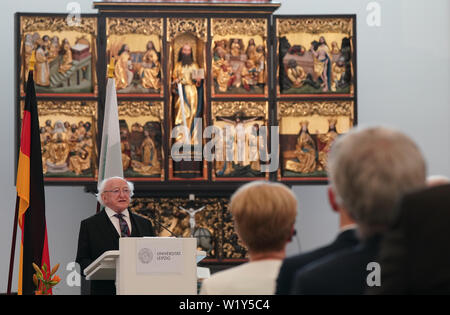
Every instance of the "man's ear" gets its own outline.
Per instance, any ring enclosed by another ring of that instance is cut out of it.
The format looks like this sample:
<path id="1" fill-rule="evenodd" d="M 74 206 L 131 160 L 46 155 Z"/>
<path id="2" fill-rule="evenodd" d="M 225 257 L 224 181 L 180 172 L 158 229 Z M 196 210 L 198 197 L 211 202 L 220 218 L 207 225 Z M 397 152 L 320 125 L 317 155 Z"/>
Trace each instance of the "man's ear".
<path id="1" fill-rule="evenodd" d="M 331 208 L 336 212 L 340 211 L 339 210 L 339 206 L 337 202 L 336 201 L 336 194 L 331 186 L 328 186 L 328 198 Z"/>
<path id="2" fill-rule="evenodd" d="M 105 202 L 105 193 L 103 193 L 105 192 L 101 193 L 100 198 L 103 202 L 104 204 Z"/>

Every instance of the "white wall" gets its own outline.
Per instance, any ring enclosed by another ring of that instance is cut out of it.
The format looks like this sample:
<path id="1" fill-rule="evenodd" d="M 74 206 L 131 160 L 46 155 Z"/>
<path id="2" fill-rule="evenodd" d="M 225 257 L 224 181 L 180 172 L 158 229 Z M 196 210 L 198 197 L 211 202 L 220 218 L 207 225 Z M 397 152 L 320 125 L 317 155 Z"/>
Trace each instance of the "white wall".
<path id="1" fill-rule="evenodd" d="M 368 125 L 381 124 L 397 128 L 411 136 L 421 147 L 428 163 L 429 174 L 442 174 L 450 176 L 450 129 L 449 125 L 450 113 L 450 48 L 449 31 L 450 3 L 445 0 L 428 1 L 422 0 L 380 0 L 374 1 L 364 0 L 301 0 L 285 0 L 276 14 L 357 14 L 357 50 L 358 118 L 359 125 Z M 297 226 L 302 250 L 311 249 L 333 239 L 337 232 L 338 217 L 328 207 L 326 199 L 326 188 L 322 186 L 296 186 L 295 190 L 300 202 Z M 370 27 L 366 20 L 369 13 L 366 9 L 370 2 L 379 3 L 381 10 L 381 27 Z M 298 251 L 298 244 L 294 242 L 288 246 L 288 255 Z"/>
<path id="2" fill-rule="evenodd" d="M 285 0 L 276 14 L 357 14 L 358 121 L 360 125 L 371 124 L 382 124 L 395 127 L 409 134 L 421 147 L 427 159 L 430 174 L 442 174 L 450 176 L 450 94 L 449 31 L 450 3 L 446 0 L 380 0 L 376 1 L 362 0 Z M 15 198 L 14 175 L 14 47 L 13 21 L 15 12 L 46 12 L 59 13 L 66 12 L 66 4 L 72 1 L 30 0 L 2 0 L 0 6 L 0 41 L 3 47 L 0 51 L 0 84 L 2 92 L 0 98 L 4 110 L 0 116 L 0 136 L 3 152 L 0 156 L 0 197 L 3 202 L 0 211 L 0 252 L 0 292 L 6 292 Z M 46 187 L 46 195 L 48 232 L 52 263 L 61 262 L 60 273 L 62 280 L 55 294 L 78 294 L 79 288 L 69 288 L 64 281 L 67 273 L 64 266 L 75 259 L 79 222 L 93 213 L 96 205 L 94 197 L 86 194 L 78 187 Z M 297 229 L 302 251 L 325 244 L 333 239 L 337 232 L 338 217 L 331 212 L 327 203 L 325 186 L 295 186 L 294 190 L 300 201 Z M 369 27 L 365 20 L 368 14 L 366 7 L 371 1 L 381 5 L 381 27 Z M 91 0 L 77 0 L 83 13 L 94 13 Z M 300 245 L 295 241 L 287 247 L 289 255 L 298 252 Z M 14 274 L 13 290 L 17 290 L 17 265 Z M 18 246 L 15 261 L 18 262 Z"/>

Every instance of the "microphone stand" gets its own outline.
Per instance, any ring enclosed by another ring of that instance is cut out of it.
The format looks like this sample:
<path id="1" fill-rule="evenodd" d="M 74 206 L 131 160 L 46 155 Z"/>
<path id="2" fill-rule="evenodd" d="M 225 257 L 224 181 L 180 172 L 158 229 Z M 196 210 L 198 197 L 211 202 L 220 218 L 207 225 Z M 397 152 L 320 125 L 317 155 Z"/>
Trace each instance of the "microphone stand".
<path id="1" fill-rule="evenodd" d="M 164 225 L 157 220 L 156 218 L 151 217 L 149 218 L 153 221 L 151 222 L 155 222 L 165 230 L 167 231 L 173 236 L 177 238 L 180 236 L 174 233 Z"/>

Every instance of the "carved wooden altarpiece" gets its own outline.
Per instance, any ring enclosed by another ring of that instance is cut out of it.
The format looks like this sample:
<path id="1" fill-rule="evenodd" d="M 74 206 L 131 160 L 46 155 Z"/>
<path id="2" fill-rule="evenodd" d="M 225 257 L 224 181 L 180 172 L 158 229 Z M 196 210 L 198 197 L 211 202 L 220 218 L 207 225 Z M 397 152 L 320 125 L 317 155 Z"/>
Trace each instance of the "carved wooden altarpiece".
<path id="1" fill-rule="evenodd" d="M 49 185 L 83 185 L 87 192 L 96 192 L 97 168 L 105 101 L 107 65 L 114 57 L 124 175 L 135 184 L 136 191 L 131 210 L 140 215 L 169 227 L 175 234 L 185 236 L 193 234 L 199 239 L 199 246 L 208 253 L 207 262 L 216 264 L 246 261 L 246 248 L 238 241 L 228 209 L 229 196 L 242 184 L 254 180 L 279 181 L 289 185 L 327 183 L 327 153 L 334 139 L 354 126 L 357 121 L 356 40 L 356 15 L 281 16 L 273 14 L 281 5 L 270 1 L 205 1 L 156 1 L 128 2 L 98 1 L 92 3 L 98 14 L 83 14 L 73 21 L 65 14 L 16 13 L 15 25 L 16 47 L 16 139 L 18 143 L 28 64 L 32 53 L 36 53 L 35 79 L 39 111 L 45 183 Z M 203 210 L 195 214 L 195 230 L 191 230 L 189 215 L 179 207 L 198 209 L 204 206 Z M 160 235 L 168 235 L 166 229 L 154 224 Z M 179 70 L 188 63 L 189 72 Z M 182 150 L 176 146 L 183 142 Z"/>

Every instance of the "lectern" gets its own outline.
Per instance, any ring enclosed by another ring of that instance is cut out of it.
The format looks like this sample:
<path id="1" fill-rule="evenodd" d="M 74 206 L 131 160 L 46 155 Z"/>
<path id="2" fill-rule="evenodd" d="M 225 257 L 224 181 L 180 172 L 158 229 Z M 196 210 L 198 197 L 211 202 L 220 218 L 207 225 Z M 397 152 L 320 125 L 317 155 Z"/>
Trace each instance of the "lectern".
<path id="1" fill-rule="evenodd" d="M 195 295 L 197 291 L 197 271 L 196 267 L 197 259 L 197 238 L 142 237 L 144 238 L 120 238 L 118 251 L 107 251 L 97 259 L 84 270 L 87 280 L 116 280 L 116 295 L 143 294 L 155 294 L 168 295 L 172 294 L 187 295 Z"/>

